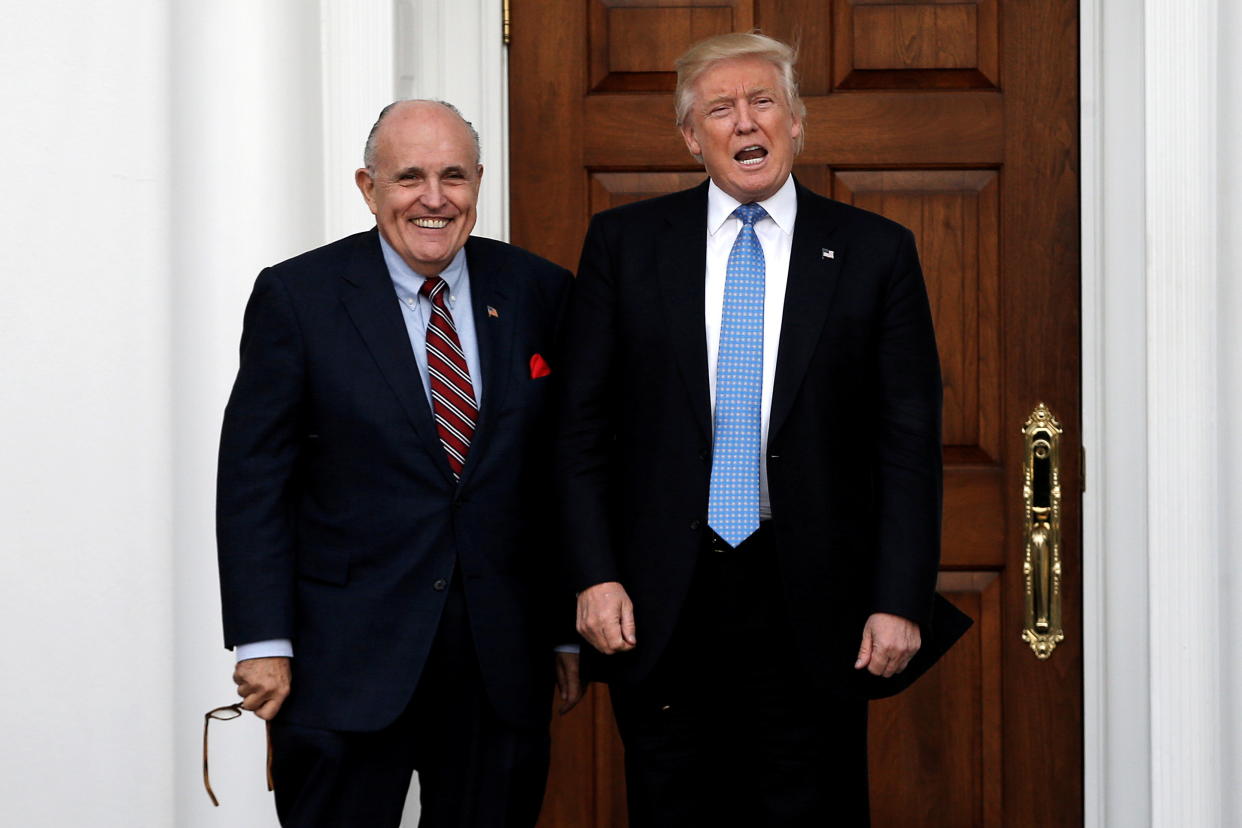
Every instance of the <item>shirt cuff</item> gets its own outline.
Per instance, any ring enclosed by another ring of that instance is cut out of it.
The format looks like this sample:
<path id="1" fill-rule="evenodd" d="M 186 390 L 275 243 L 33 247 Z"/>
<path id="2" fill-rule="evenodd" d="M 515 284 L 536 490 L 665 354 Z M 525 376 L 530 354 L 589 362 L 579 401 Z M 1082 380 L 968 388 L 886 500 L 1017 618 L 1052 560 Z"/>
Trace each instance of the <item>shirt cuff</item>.
<path id="1" fill-rule="evenodd" d="M 287 639 L 273 639 L 263 641 L 237 645 L 236 650 L 236 661 L 239 662 L 250 659 L 272 657 L 293 657 L 293 651 L 291 641 Z"/>
<path id="2" fill-rule="evenodd" d="M 580 646 L 577 644 L 565 644 L 554 647 L 554 652 L 561 653 L 572 654 L 576 655 L 580 653 Z"/>

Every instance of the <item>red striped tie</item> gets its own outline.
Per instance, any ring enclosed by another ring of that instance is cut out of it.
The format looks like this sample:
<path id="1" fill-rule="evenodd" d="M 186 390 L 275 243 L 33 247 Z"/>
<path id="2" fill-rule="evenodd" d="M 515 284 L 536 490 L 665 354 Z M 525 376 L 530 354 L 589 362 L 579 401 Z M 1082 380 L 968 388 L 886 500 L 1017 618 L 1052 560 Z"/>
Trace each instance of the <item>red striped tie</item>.
<path id="1" fill-rule="evenodd" d="M 477 419 L 478 411 L 467 362 L 450 312 L 445 299 L 445 283 L 441 277 L 427 277 L 420 291 L 432 301 L 432 315 L 428 324 L 426 337 L 428 368 L 432 401 L 432 408 L 441 442 L 455 477 L 460 478 Z"/>

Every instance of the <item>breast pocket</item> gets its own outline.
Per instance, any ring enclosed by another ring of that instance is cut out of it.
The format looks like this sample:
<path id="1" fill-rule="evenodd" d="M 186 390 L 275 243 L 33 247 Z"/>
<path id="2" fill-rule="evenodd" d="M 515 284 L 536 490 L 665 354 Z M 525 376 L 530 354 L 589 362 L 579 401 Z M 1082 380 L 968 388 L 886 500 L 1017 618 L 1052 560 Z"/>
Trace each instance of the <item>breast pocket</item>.
<path id="1" fill-rule="evenodd" d="M 553 381 L 552 368 L 540 352 L 532 350 L 530 358 L 515 360 L 514 372 L 511 376 L 503 408 L 507 410 L 543 404 L 548 398 Z"/>

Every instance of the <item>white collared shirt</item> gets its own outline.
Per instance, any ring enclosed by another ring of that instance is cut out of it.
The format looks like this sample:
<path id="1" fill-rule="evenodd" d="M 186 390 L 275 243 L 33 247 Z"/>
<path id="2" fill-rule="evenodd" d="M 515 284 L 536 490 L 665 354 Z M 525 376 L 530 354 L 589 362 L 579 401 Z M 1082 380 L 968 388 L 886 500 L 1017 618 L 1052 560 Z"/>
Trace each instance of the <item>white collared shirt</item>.
<path id="1" fill-rule="evenodd" d="M 759 203 L 769 215 L 756 223 L 754 228 L 764 254 L 765 274 L 763 373 L 761 410 L 763 453 L 766 457 L 770 411 L 794 228 L 797 210 L 797 199 L 792 175 L 772 197 Z M 724 192 L 712 180 L 708 190 L 705 284 L 705 320 L 709 386 L 713 420 L 716 395 L 716 376 L 720 332 L 728 257 L 743 223 L 731 214 L 741 203 Z M 766 519 L 771 517 L 766 462 L 760 461 L 760 517 Z"/>

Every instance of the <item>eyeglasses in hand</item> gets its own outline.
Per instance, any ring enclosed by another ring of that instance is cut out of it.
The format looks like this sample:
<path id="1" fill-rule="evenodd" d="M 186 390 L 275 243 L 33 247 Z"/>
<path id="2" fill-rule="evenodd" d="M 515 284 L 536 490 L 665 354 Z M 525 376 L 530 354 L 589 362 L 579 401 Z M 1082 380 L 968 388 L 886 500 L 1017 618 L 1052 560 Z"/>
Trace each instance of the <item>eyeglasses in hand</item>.
<path id="1" fill-rule="evenodd" d="M 240 717 L 244 711 L 240 702 L 230 705 L 216 708 L 206 713 L 204 717 L 203 744 L 203 780 L 206 791 L 213 805 L 218 807 L 219 803 L 210 783 L 209 774 L 208 749 L 208 729 L 211 720 L 227 721 Z M 272 750 L 270 728 L 270 722 L 266 722 L 267 750 L 266 766 L 268 791 L 273 791 L 272 768 Z"/>

